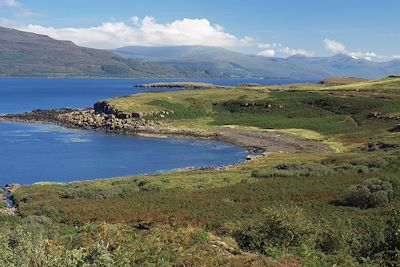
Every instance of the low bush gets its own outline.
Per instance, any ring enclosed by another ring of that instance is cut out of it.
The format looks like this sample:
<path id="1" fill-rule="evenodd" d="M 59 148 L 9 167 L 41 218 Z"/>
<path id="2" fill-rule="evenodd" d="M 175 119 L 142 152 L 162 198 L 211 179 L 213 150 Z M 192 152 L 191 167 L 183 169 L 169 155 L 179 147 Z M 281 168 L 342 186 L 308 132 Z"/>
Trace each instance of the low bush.
<path id="1" fill-rule="evenodd" d="M 303 164 L 280 164 L 269 169 L 265 170 L 254 170 L 252 173 L 252 177 L 257 178 L 284 177 L 299 177 L 318 176 L 331 175 L 334 173 L 332 169 L 321 164 L 317 163 L 307 163 Z"/>
<path id="2" fill-rule="evenodd" d="M 344 198 L 345 204 L 349 206 L 357 207 L 366 209 L 375 207 L 384 206 L 390 202 L 393 196 L 393 188 L 391 182 L 384 181 L 377 179 L 371 179 L 363 182 L 359 184 L 351 186 L 347 191 Z"/>
<path id="3" fill-rule="evenodd" d="M 265 170 L 254 170 L 252 173 L 252 177 L 257 178 L 289 177 L 317 177 L 334 175 L 339 174 L 367 174 L 389 165 L 388 160 L 383 158 L 373 158 L 375 159 L 359 160 L 353 160 L 349 162 L 337 162 L 333 159 L 325 160 L 318 162 L 303 163 L 297 164 L 296 163 L 280 164 Z"/>
<path id="4" fill-rule="evenodd" d="M 258 252 L 271 257 L 277 250 L 286 250 L 292 247 L 305 246 L 309 245 L 313 246 L 312 237 L 313 239 L 314 226 L 307 220 L 301 212 L 297 210 L 294 210 L 289 212 L 283 211 L 284 212 L 267 211 L 262 220 L 256 223 L 246 226 L 242 229 L 238 230 L 234 235 L 239 246 L 244 250 Z"/>
<path id="5" fill-rule="evenodd" d="M 384 230 L 384 241 L 379 252 L 374 254 L 373 257 L 378 264 L 379 262 L 379 266 L 399 266 L 400 258 L 400 210 L 397 209 L 393 209 L 390 214 L 386 222 Z"/>

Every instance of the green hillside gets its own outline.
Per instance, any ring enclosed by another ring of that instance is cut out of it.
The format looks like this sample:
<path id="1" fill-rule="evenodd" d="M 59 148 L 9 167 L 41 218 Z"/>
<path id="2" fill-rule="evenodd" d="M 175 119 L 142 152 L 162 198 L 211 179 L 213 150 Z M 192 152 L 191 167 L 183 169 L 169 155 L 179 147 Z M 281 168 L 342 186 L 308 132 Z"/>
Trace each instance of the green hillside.
<path id="1" fill-rule="evenodd" d="M 0 27 L 0 77 L 131 77 L 138 78 L 195 77 L 199 78 L 220 77 L 218 73 L 207 72 L 204 70 L 195 70 L 183 67 L 178 67 L 146 62 L 142 60 L 128 59 L 123 58 L 111 51 L 102 50 L 80 47 L 69 41 L 60 41 L 47 37 L 47 36 Z"/>

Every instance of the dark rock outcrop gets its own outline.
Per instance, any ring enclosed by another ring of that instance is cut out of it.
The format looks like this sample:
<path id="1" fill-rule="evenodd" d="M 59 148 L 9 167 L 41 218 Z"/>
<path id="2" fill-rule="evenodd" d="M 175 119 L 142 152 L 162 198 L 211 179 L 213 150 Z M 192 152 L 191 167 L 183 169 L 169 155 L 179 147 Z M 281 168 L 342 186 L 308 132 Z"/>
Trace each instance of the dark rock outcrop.
<path id="1" fill-rule="evenodd" d="M 104 114 L 113 115 L 117 118 L 122 119 L 139 118 L 143 118 L 143 117 L 152 115 L 156 115 L 159 113 L 149 112 L 132 112 L 132 113 L 120 111 L 106 101 L 100 101 L 96 103 L 95 103 L 93 107 L 96 113 L 99 114 Z"/>
<path id="2" fill-rule="evenodd" d="M 119 111 L 114 107 L 105 101 L 100 101 L 96 103 L 95 103 L 93 107 L 96 113 L 101 114 L 111 114 L 120 119 L 138 118 L 143 117 L 144 114 L 139 113 L 135 112 L 131 113 Z"/>

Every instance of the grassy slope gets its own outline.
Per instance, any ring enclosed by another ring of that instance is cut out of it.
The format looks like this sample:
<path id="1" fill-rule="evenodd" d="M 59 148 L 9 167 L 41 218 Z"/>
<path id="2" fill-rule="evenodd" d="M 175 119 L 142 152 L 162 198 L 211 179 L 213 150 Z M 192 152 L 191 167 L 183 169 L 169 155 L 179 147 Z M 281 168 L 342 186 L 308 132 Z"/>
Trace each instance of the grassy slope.
<path id="1" fill-rule="evenodd" d="M 269 260 L 310 266 L 341 265 L 349 266 L 372 261 L 378 262 L 375 255 L 380 249 L 384 226 L 391 208 L 400 208 L 400 150 L 367 152 L 361 149 L 365 144 L 382 142 L 399 145 L 400 133 L 387 131 L 397 123 L 393 120 L 380 120 L 367 117 L 374 110 L 384 113 L 400 112 L 399 100 L 374 98 L 369 95 L 359 96 L 328 95 L 324 93 L 296 92 L 270 92 L 242 88 L 187 92 L 142 94 L 110 101 L 120 109 L 134 111 L 146 109 L 157 112 L 164 110 L 175 111 L 163 118 L 159 116 L 151 117 L 167 125 L 208 128 L 231 125 L 254 130 L 272 128 L 316 139 L 336 140 L 348 148 L 328 155 L 304 154 L 271 154 L 267 157 L 224 170 L 192 171 L 60 185 L 38 185 L 22 188 L 15 196 L 23 216 L 39 215 L 49 217 L 59 227 L 67 227 L 67 232 L 58 230 L 59 235 L 56 239 L 64 249 L 76 248 L 83 244 L 68 245 L 65 239 L 79 236 L 86 231 L 90 234 L 97 231 L 94 225 L 92 230 L 86 230 L 88 225 L 104 222 L 128 227 L 142 222 L 151 224 L 151 230 L 145 234 L 137 233 L 140 243 L 118 241 L 122 248 L 130 247 L 134 250 L 150 250 L 155 248 L 148 244 L 163 233 L 161 240 L 171 240 L 171 245 L 167 246 L 161 241 L 153 260 L 167 259 L 174 263 L 186 262 L 189 252 L 194 261 L 190 264 L 211 265 L 221 258 L 220 264 L 243 266 L 244 262 L 250 265 L 271 264 L 265 257 L 247 254 L 231 257 L 211 247 L 209 241 L 211 233 L 227 238 L 234 246 L 237 231 L 248 225 L 255 225 L 272 211 L 287 218 L 287 222 L 293 225 L 295 233 L 304 222 L 311 231 L 299 246 L 272 247 L 263 253 L 270 256 Z M 370 178 L 378 178 L 391 181 L 395 189 L 395 198 L 388 206 L 366 210 L 335 205 L 349 186 Z M 300 166 L 314 162 L 312 174 L 308 176 L 295 176 L 259 179 L 252 175 L 253 171 L 269 171 L 273 166 L 290 163 Z M 337 171 L 324 173 L 324 168 L 354 165 L 356 160 L 363 171 Z M 371 82 L 365 85 L 370 89 L 397 91 L 391 80 L 387 88 L 382 87 L 381 82 Z M 258 102 L 272 105 L 269 111 L 259 107 L 245 108 L 240 104 Z M 208 236 L 207 238 L 186 234 L 188 225 Z M 152 253 L 143 253 L 142 258 L 148 263 Z M 376 168 L 369 168 L 370 163 L 385 162 Z M 108 249 L 111 256 L 116 257 L 117 253 Z M 107 237 L 99 237 L 102 241 L 107 242 Z M 209 251 L 205 262 L 205 254 L 201 251 Z M 75 225 L 82 227 L 70 228 Z"/>
<path id="2" fill-rule="evenodd" d="M 331 89 L 338 90 L 356 90 L 385 92 L 386 91 L 392 91 L 390 90 L 398 91 L 400 90 L 399 86 L 400 80 L 400 76 L 391 76 L 386 78 L 374 81 L 369 81 L 361 82 L 353 84 L 344 85 L 332 87 Z"/>
<path id="3" fill-rule="evenodd" d="M 377 99 L 361 95 L 354 96 L 332 95 L 325 93 L 334 90 L 342 90 L 336 87 L 328 87 L 316 86 L 319 93 L 299 91 L 294 92 L 280 91 L 266 91 L 261 89 L 245 88 L 216 89 L 192 92 L 158 93 L 141 94 L 114 99 L 109 102 L 119 110 L 129 112 L 136 112 L 141 111 L 159 114 L 148 118 L 157 120 L 166 126 L 212 129 L 218 126 L 255 127 L 262 129 L 279 129 L 286 132 L 292 132 L 305 137 L 313 137 L 318 136 L 322 139 L 332 143 L 336 148 L 341 146 L 336 143 L 341 142 L 348 146 L 364 142 L 372 135 L 384 134 L 395 125 L 395 121 L 385 120 L 378 120 L 368 117 L 370 112 L 375 111 L 384 115 L 394 114 L 400 110 L 400 102 L 396 99 Z M 381 81 L 370 83 L 372 87 L 377 85 L 381 88 Z M 394 88 L 394 81 L 388 82 L 388 88 Z M 246 107 L 245 104 L 254 104 L 259 105 Z M 359 82 L 351 86 L 359 86 Z M 160 113 L 166 111 L 167 115 Z"/>

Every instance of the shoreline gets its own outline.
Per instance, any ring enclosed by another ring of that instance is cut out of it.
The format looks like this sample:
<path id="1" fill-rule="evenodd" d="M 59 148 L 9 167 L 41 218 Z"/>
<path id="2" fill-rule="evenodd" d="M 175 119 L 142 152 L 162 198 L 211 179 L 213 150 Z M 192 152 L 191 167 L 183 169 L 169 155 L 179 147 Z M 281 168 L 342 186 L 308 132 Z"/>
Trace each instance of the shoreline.
<path id="1" fill-rule="evenodd" d="M 221 170 L 232 167 L 241 165 L 258 158 L 266 157 L 270 153 L 328 153 L 333 151 L 330 147 L 319 142 L 298 137 L 280 132 L 272 132 L 243 130 L 226 127 L 215 128 L 209 131 L 196 129 L 170 128 L 163 127 L 160 123 L 143 119 L 134 118 L 120 119 L 112 114 L 98 113 L 93 109 L 67 109 L 39 110 L 18 114 L 0 115 L 0 122 L 15 123 L 38 124 L 46 124 L 55 125 L 71 129 L 101 132 L 107 134 L 138 136 L 142 136 L 156 138 L 183 138 L 224 142 L 241 147 L 247 150 L 249 154 L 243 161 L 225 166 L 205 167 L 199 167 L 197 168 L 189 166 L 178 170 L 171 170 L 167 172 L 172 172 L 194 170 Z M 99 180 L 97 179 L 90 179 L 92 180 L 74 181 L 75 182 L 85 182 Z M 55 184 L 66 184 L 74 182 L 58 182 Z M 121 177 L 108 177 L 103 179 L 123 178 Z M 154 175 L 152 174 L 142 174 L 145 175 Z M 44 181 L 39 183 L 48 183 Z"/>
<path id="2" fill-rule="evenodd" d="M 328 146 L 319 142 L 280 132 L 251 131 L 231 128 L 227 127 L 216 127 L 209 130 L 167 127 L 156 121 L 147 120 L 143 118 L 117 118 L 116 115 L 97 112 L 93 109 L 73 109 L 66 108 L 62 109 L 42 110 L 35 110 L 20 114 L 12 114 L 0 115 L 0 122 L 5 122 L 24 123 L 31 124 L 35 123 L 56 125 L 70 129 L 83 130 L 102 132 L 108 134 L 139 136 L 147 136 L 155 138 L 185 138 L 225 142 L 245 148 L 250 152 L 257 152 L 261 153 L 266 152 L 291 153 L 295 152 L 316 153 L 314 152 L 325 153 L 330 152 L 333 150 Z"/>
<path id="3" fill-rule="evenodd" d="M 218 141 L 230 143 L 234 145 L 238 145 L 225 139 L 219 134 L 215 132 L 195 129 L 181 128 L 172 128 L 160 126 L 159 123 L 142 119 L 129 118 L 125 119 L 120 119 L 111 114 L 97 113 L 92 109 L 72 109 L 66 108 L 64 109 L 40 110 L 36 110 L 19 114 L 6 114 L 0 115 L 0 122 L 35 124 L 44 124 L 55 125 L 71 129 L 80 130 L 85 130 L 119 135 L 138 136 L 157 138 L 183 138 Z M 250 151 L 254 151 L 263 152 L 261 148 L 249 146 L 241 146 Z"/>

